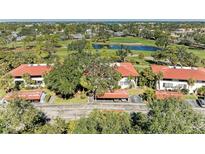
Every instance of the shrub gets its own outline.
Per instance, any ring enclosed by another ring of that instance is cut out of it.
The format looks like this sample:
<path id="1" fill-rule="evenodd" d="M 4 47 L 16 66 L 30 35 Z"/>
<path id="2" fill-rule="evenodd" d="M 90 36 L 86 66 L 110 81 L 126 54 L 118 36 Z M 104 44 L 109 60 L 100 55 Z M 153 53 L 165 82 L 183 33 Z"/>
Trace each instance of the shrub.
<path id="1" fill-rule="evenodd" d="M 144 59 L 145 56 L 144 53 L 139 53 L 138 58 L 143 59 Z"/>
<path id="2" fill-rule="evenodd" d="M 181 92 L 186 95 L 190 92 L 189 91 L 188 89 L 181 89 Z"/>
<path id="3" fill-rule="evenodd" d="M 201 95 L 199 96 L 205 95 L 205 87 L 200 87 L 202 88 L 198 88 L 197 91 L 197 95 Z"/>
<path id="4" fill-rule="evenodd" d="M 153 89 L 149 88 L 147 89 L 146 89 L 142 95 L 143 100 L 147 101 L 151 101 L 155 99 L 155 91 Z"/>

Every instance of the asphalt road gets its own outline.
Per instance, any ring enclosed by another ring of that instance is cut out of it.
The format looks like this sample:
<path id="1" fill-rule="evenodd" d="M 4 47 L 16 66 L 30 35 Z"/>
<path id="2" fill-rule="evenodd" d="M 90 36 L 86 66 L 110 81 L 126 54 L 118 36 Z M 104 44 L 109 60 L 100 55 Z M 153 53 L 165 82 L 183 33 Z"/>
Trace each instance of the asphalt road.
<path id="1" fill-rule="evenodd" d="M 60 117 L 66 120 L 72 120 L 81 118 L 79 117 L 84 117 L 86 116 L 95 109 L 102 110 L 118 111 L 135 112 L 141 112 L 145 113 L 149 111 L 148 110 L 145 104 L 133 103 L 92 103 L 88 104 L 69 104 L 63 105 L 45 104 L 39 104 L 35 105 L 38 109 L 42 110 L 50 119 L 52 119 L 56 117 Z"/>
<path id="2" fill-rule="evenodd" d="M 79 104 L 67 104 L 63 105 L 47 104 L 36 104 L 35 106 L 39 109 L 43 111 L 50 119 L 53 119 L 57 117 L 60 117 L 66 120 L 73 120 L 78 119 L 81 117 L 85 117 L 91 112 L 95 109 L 102 110 L 118 111 L 133 112 L 140 112 L 147 113 L 148 111 L 148 107 L 147 109 L 146 104 L 140 103 L 104 103 L 100 103 Z M 205 114 L 205 108 L 201 108 L 197 103 L 196 101 L 191 100 L 187 100 L 186 103 L 190 104 L 193 108 L 195 110 L 203 114 Z"/>

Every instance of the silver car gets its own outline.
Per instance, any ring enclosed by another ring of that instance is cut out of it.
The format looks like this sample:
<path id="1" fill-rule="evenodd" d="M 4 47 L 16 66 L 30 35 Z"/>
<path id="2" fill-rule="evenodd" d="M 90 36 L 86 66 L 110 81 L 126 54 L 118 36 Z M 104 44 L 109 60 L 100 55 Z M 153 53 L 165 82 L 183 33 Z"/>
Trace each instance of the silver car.
<path id="1" fill-rule="evenodd" d="M 197 102 L 201 107 L 205 108 L 205 98 L 203 97 L 204 98 L 199 98 L 197 101 Z"/>

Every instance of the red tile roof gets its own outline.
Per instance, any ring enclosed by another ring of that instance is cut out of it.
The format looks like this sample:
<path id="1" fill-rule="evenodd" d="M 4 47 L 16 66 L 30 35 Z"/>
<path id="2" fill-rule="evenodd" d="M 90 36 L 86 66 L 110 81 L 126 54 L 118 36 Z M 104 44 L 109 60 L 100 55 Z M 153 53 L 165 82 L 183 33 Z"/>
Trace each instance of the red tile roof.
<path id="1" fill-rule="evenodd" d="M 191 79 L 205 81 L 205 69 L 203 68 L 176 68 L 167 66 L 157 65 L 151 65 L 152 71 L 155 73 L 160 73 L 160 71 L 163 75 L 163 78 L 166 79 L 173 79 L 186 80 Z"/>
<path id="2" fill-rule="evenodd" d="M 116 70 L 124 77 L 132 76 L 135 77 L 139 75 L 138 73 L 132 64 L 133 63 L 124 62 L 122 63 L 118 63 L 117 66 Z"/>
<path id="3" fill-rule="evenodd" d="M 102 95 L 98 96 L 97 97 L 97 98 L 104 99 L 112 99 L 123 98 L 127 99 L 129 96 L 126 90 L 118 89 L 120 90 L 116 90 L 112 92 L 107 92 Z"/>
<path id="4" fill-rule="evenodd" d="M 43 93 L 43 91 L 41 90 L 21 90 L 23 91 L 12 92 L 7 94 L 4 98 L 4 99 L 9 100 L 16 98 L 25 99 L 23 100 L 32 101 L 40 101 L 41 97 Z"/>
<path id="5" fill-rule="evenodd" d="M 13 77 L 20 77 L 24 75 L 24 74 L 28 74 L 32 76 L 42 76 L 47 72 L 51 71 L 52 67 L 51 66 L 39 64 L 40 65 L 36 64 L 23 64 L 18 67 L 9 72 Z"/>
<path id="6" fill-rule="evenodd" d="M 155 94 L 157 99 L 161 99 L 174 98 L 180 98 L 184 95 L 183 94 L 179 92 L 169 91 L 156 91 Z"/>

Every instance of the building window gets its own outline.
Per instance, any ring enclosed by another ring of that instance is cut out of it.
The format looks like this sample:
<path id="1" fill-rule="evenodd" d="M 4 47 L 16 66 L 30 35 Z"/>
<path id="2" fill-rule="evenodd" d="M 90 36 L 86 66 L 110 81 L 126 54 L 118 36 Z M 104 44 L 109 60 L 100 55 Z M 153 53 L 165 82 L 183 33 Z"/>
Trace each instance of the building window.
<path id="1" fill-rule="evenodd" d="M 177 88 L 182 89 L 186 89 L 187 87 L 187 85 L 185 84 L 179 84 L 178 83 Z"/>
<path id="2" fill-rule="evenodd" d="M 172 88 L 173 87 L 173 83 L 163 83 L 163 87 L 166 88 Z"/>
<path id="3" fill-rule="evenodd" d="M 129 82 L 127 81 L 121 81 L 120 84 L 121 86 L 125 85 L 129 85 Z"/>
<path id="4" fill-rule="evenodd" d="M 40 85 L 44 82 L 41 81 L 36 81 L 36 85 Z"/>

